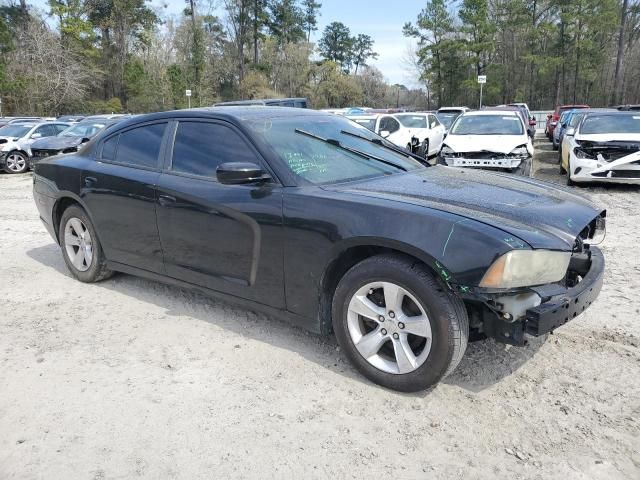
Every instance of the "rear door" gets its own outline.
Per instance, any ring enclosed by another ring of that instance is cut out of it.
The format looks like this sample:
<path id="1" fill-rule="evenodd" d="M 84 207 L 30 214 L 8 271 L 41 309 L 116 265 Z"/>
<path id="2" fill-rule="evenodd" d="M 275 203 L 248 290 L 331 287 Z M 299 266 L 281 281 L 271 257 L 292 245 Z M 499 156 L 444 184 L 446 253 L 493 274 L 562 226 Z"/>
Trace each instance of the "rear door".
<path id="1" fill-rule="evenodd" d="M 184 281 L 279 308 L 284 308 L 283 248 L 282 231 L 282 188 L 275 182 L 259 185 L 223 185 L 216 180 L 216 167 L 225 162 L 252 162 L 268 168 L 249 140 L 234 126 L 226 122 L 200 119 L 185 119 L 172 123 L 173 145 L 168 149 L 164 170 L 158 182 L 158 225 L 168 275 Z"/>
<path id="2" fill-rule="evenodd" d="M 98 158 L 82 172 L 81 185 L 81 196 L 88 208 L 106 256 L 108 260 L 154 272 L 163 272 L 164 267 L 156 220 L 156 195 L 155 188 L 160 172 L 160 160 L 165 141 L 164 136 L 168 121 L 160 121 L 138 125 L 119 131 L 108 137 L 98 146 Z"/>

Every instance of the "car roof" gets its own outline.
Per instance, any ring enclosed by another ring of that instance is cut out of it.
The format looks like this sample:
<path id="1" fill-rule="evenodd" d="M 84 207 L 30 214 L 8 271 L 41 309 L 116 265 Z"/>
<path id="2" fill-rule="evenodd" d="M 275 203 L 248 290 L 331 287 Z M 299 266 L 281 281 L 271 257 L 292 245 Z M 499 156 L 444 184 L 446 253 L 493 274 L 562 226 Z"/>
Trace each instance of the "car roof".
<path id="1" fill-rule="evenodd" d="M 119 122 L 123 127 L 149 121 L 186 117 L 220 119 L 239 122 L 249 120 L 272 119 L 276 118 L 291 117 L 313 116 L 322 117 L 336 117 L 333 114 L 304 108 L 271 106 L 265 106 L 251 105 L 249 106 L 222 106 L 187 109 L 158 112 L 138 115 L 134 115 Z"/>
<path id="2" fill-rule="evenodd" d="M 474 116 L 487 115 L 502 116 L 507 115 L 518 116 L 520 115 L 519 110 L 515 109 L 510 109 L 503 107 L 494 107 L 486 109 L 466 112 L 462 115 L 467 116 Z"/>

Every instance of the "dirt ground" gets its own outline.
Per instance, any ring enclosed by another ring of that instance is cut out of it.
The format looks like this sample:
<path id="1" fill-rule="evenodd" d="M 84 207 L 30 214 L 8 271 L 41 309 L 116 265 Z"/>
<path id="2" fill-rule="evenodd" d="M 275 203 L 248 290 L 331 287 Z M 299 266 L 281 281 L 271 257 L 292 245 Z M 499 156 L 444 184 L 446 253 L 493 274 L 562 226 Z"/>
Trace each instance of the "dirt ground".
<path id="1" fill-rule="evenodd" d="M 31 193 L 31 174 L 0 177 L 0 479 L 263 478 L 361 478 L 386 475 L 404 479 L 640 479 L 640 255 L 637 250 L 640 219 L 640 188 L 580 188 L 608 209 L 608 233 L 603 247 L 607 261 L 605 286 L 597 302 L 583 315 L 544 340 L 533 340 L 527 348 L 511 348 L 489 341 L 471 344 L 458 370 L 432 392 L 412 395 L 394 393 L 369 383 L 349 366 L 333 339 L 314 336 L 285 323 L 187 291 L 125 275 L 94 285 L 84 285 L 70 278 L 60 252 L 39 221 Z M 546 180 L 562 182 L 551 146 L 539 144 L 535 175 Z"/>

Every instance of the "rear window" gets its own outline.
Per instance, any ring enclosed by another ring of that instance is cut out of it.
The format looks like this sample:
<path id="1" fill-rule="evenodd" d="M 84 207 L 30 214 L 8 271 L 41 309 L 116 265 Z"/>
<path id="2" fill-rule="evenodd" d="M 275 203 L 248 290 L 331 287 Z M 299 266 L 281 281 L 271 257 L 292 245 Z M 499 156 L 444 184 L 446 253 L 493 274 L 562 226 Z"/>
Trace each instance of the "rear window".
<path id="1" fill-rule="evenodd" d="M 427 121 L 426 116 L 420 115 L 397 115 L 396 117 L 400 122 L 404 126 L 408 128 L 427 128 Z"/>

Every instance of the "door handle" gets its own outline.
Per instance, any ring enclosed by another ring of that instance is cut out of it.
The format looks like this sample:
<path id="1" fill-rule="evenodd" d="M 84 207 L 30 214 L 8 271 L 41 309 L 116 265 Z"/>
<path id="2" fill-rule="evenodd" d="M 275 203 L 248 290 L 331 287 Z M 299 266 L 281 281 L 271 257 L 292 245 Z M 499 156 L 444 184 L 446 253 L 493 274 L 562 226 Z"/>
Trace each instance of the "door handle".
<path id="1" fill-rule="evenodd" d="M 168 206 L 176 203 L 176 198 L 172 196 L 163 194 L 159 194 L 159 201 L 160 205 L 164 206 Z"/>
<path id="2" fill-rule="evenodd" d="M 97 178 L 93 177 L 85 177 L 84 182 L 86 187 L 90 188 L 94 186 L 95 183 L 97 183 Z"/>

